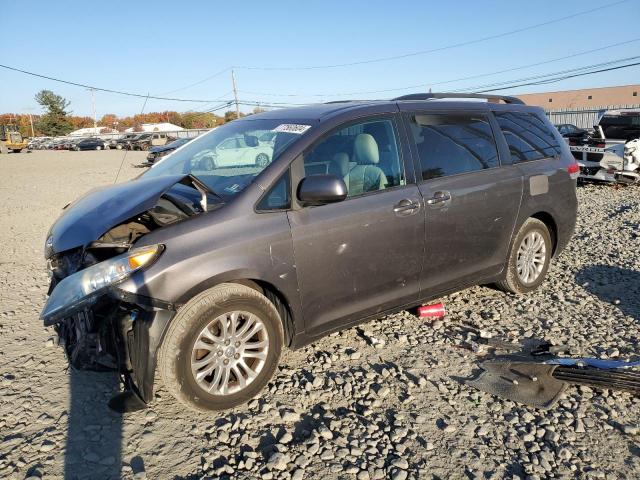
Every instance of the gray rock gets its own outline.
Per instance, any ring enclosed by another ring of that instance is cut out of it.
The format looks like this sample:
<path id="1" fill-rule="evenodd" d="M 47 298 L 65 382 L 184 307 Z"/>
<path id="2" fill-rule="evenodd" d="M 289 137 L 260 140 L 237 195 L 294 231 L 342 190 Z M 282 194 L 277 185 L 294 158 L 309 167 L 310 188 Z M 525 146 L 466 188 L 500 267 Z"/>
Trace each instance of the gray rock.
<path id="1" fill-rule="evenodd" d="M 288 454 L 284 453 L 276 452 L 270 456 L 267 462 L 267 467 L 271 469 L 276 470 L 282 471 L 287 469 L 287 465 L 291 460 Z"/>

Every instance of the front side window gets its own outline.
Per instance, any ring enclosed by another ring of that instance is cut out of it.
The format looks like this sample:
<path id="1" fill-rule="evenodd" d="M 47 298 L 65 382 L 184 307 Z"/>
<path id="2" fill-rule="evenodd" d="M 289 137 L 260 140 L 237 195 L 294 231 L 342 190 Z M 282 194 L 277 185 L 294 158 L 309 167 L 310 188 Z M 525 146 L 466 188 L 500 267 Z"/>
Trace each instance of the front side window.
<path id="1" fill-rule="evenodd" d="M 464 173 L 497 167 L 499 163 L 497 150 L 492 131 L 486 116 L 479 114 L 465 114 L 459 113 L 439 114 L 411 114 L 410 119 L 410 128 L 420 161 L 422 176 L 423 180 Z"/>
<path id="2" fill-rule="evenodd" d="M 553 133 L 541 119 L 535 115 L 529 113 L 517 112 L 496 112 L 495 115 L 509 147 L 512 162 L 514 163 L 538 160 L 555 156 L 561 152 L 560 147 Z"/>
<path id="3" fill-rule="evenodd" d="M 397 134 L 392 119 L 373 119 L 343 128 L 330 135 L 314 146 L 312 150 L 304 155 L 305 176 L 317 174 L 332 174 L 344 180 L 350 197 L 407 184 L 402 166 Z"/>
<path id="4" fill-rule="evenodd" d="M 295 125 L 280 120 L 256 119 L 254 120 L 239 120 L 228 123 L 192 140 L 182 148 L 165 157 L 150 168 L 142 177 L 151 177 L 167 175 L 191 175 L 197 178 L 216 194 L 224 198 L 234 196 L 245 188 L 272 162 L 277 159 L 292 142 L 304 135 L 309 126 Z M 268 132 L 273 132 L 273 141 L 261 143 L 258 138 Z"/>
<path id="5" fill-rule="evenodd" d="M 290 172 L 288 169 L 273 185 L 258 203 L 256 209 L 259 211 L 265 211 L 284 210 L 289 209 L 291 205 L 290 194 L 291 187 L 290 180 Z"/>

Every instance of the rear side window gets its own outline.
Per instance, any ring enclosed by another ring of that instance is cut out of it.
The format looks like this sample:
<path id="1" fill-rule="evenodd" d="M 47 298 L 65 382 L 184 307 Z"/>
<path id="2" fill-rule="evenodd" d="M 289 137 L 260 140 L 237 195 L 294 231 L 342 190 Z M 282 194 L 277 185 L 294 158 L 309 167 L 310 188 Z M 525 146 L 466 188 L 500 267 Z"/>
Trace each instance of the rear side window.
<path id="1" fill-rule="evenodd" d="M 411 114 L 410 119 L 410 128 L 420 161 L 422 176 L 423 180 L 487 169 L 499 166 L 497 149 L 491 128 L 486 116 L 479 114 L 456 114 Z"/>
<path id="2" fill-rule="evenodd" d="M 515 163 L 538 160 L 554 156 L 561 153 L 560 147 L 553 133 L 543 121 L 535 115 L 529 113 L 515 112 L 495 112 L 495 115 L 509 147 L 512 163 Z"/>

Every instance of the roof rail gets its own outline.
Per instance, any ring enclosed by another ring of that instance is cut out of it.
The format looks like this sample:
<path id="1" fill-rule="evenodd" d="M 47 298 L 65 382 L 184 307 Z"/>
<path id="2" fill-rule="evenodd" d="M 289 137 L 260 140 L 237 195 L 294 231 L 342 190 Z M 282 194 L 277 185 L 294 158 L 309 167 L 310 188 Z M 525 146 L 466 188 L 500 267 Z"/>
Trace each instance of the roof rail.
<path id="1" fill-rule="evenodd" d="M 518 98 L 509 96 L 486 94 L 462 93 L 420 93 L 416 94 L 409 94 L 391 99 L 394 101 L 405 100 L 426 100 L 435 99 L 458 98 L 466 98 L 485 99 L 489 101 L 501 100 L 508 104 L 524 104 L 524 102 Z"/>

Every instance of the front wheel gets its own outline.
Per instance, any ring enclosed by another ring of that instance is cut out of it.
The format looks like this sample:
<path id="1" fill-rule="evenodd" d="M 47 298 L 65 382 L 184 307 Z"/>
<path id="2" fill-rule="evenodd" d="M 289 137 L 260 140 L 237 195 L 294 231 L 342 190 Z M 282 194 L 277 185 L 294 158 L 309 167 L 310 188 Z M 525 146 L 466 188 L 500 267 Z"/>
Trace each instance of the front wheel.
<path id="1" fill-rule="evenodd" d="M 508 292 L 519 294 L 531 292 L 539 287 L 545 279 L 550 263 L 552 252 L 552 242 L 548 227 L 541 221 L 534 218 L 528 218 L 519 231 L 514 241 L 509 255 L 505 279 L 497 283 L 498 288 Z"/>
<path id="2" fill-rule="evenodd" d="M 99 151 L 103 148 L 100 146 L 96 146 L 95 150 L 98 151 Z"/>
<path id="3" fill-rule="evenodd" d="M 280 316 L 272 303 L 261 293 L 244 285 L 234 284 L 221 284 L 196 296 L 183 306 L 169 327 L 158 356 L 158 367 L 164 384 L 175 398 L 191 409 L 207 411 L 228 409 L 244 403 L 258 394 L 271 378 L 278 364 L 283 342 L 283 330 Z"/>

